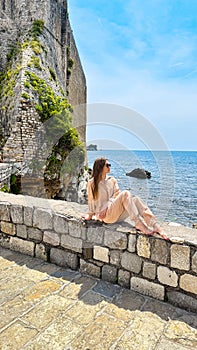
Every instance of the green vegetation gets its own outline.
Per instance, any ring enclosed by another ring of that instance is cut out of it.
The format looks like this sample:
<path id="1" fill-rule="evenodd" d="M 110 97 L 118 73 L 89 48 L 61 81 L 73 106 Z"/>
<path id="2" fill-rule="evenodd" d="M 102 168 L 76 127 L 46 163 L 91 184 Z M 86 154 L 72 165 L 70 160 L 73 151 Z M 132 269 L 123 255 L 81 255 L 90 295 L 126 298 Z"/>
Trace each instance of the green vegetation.
<path id="1" fill-rule="evenodd" d="M 35 108 L 39 114 L 41 118 L 41 121 L 44 122 L 54 115 L 56 116 L 65 113 L 70 122 L 71 121 L 71 117 L 70 112 L 72 109 L 71 105 L 68 103 L 67 99 L 61 96 L 56 95 L 51 87 L 47 84 L 45 80 L 40 78 L 36 74 L 26 70 L 25 75 L 27 79 L 26 83 L 29 83 L 31 86 L 36 98 L 37 98 L 38 102 L 39 103 L 35 105 Z"/>
<path id="2" fill-rule="evenodd" d="M 57 78 L 54 70 L 50 67 L 49 66 L 49 71 L 52 79 L 55 81 L 57 81 Z"/>
<path id="3" fill-rule="evenodd" d="M 8 64 L 20 54 L 21 50 L 21 45 L 20 41 L 18 41 L 14 44 L 16 45 L 11 45 L 9 53 L 7 54 L 7 58 Z"/>
<path id="4" fill-rule="evenodd" d="M 40 70 L 41 72 L 42 68 L 40 64 L 40 58 L 35 56 L 31 56 L 30 62 L 28 63 L 28 67 L 34 67 Z"/>
<path id="5" fill-rule="evenodd" d="M 22 93 L 21 97 L 22 96 L 24 99 L 30 99 L 30 97 L 26 92 Z"/>
<path id="6" fill-rule="evenodd" d="M 68 59 L 67 73 L 67 77 L 69 78 L 71 74 L 73 65 L 74 64 L 74 60 L 71 58 Z"/>
<path id="7" fill-rule="evenodd" d="M 60 179 L 62 172 L 71 175 L 76 174 L 78 168 L 84 161 L 85 152 L 84 147 L 80 141 L 77 131 L 72 125 L 72 107 L 65 97 L 65 93 L 59 85 L 55 71 L 50 67 L 48 67 L 51 81 L 54 81 L 60 92 L 59 96 L 46 81 L 30 70 L 25 70 L 26 81 L 24 81 L 24 86 L 27 90 L 22 93 L 21 97 L 27 100 L 31 98 L 31 103 L 34 103 L 34 106 L 40 117 L 41 121 L 44 125 L 46 133 L 47 145 L 51 145 L 51 153 L 46 162 L 46 164 L 42 164 L 35 160 L 32 160 L 31 169 L 40 172 L 45 168 L 45 180 L 52 179 L 54 174 L 56 174 L 56 178 Z M 35 20 L 31 28 L 23 41 L 18 40 L 15 45 L 11 47 L 7 57 L 8 64 L 4 73 L 0 73 L 0 97 L 14 97 L 14 89 L 17 79 L 16 79 L 22 67 L 16 64 L 16 60 L 24 50 L 31 49 L 34 53 L 31 57 L 27 67 L 38 69 L 37 70 L 42 72 L 41 60 L 39 56 L 44 52 L 48 53 L 45 47 L 38 38 L 43 33 L 44 21 L 40 20 Z M 68 62 L 67 73 L 69 79 L 74 62 L 70 55 L 70 48 L 67 47 Z M 11 182 L 11 191 L 16 194 L 18 190 L 16 178 L 12 177 Z M 4 185 L 1 190 L 6 192 L 8 188 Z M 4 111 L 10 106 L 3 106 Z M 57 140 L 54 147 L 54 139 Z"/>
<path id="8" fill-rule="evenodd" d="M 14 194 L 19 194 L 20 192 L 20 187 L 17 182 L 17 178 L 16 175 L 12 174 L 10 180 L 10 192 Z"/>
<path id="9" fill-rule="evenodd" d="M 30 46 L 36 55 L 41 54 L 43 49 L 46 51 L 43 44 L 39 41 L 38 36 L 42 33 L 44 26 L 44 21 L 40 20 L 35 20 L 32 25 L 32 27 L 29 32 L 27 36 L 31 38 L 31 40 L 27 40 L 22 43 L 19 39 L 14 46 L 12 45 L 8 54 L 7 55 L 7 66 L 4 72 L 0 72 L 0 98 L 5 97 L 14 96 L 13 90 L 16 84 L 16 79 L 21 69 L 21 68 L 18 64 L 14 70 L 12 67 L 12 65 L 19 55 L 19 54 Z M 37 56 L 32 56 L 29 65 L 41 70 L 40 60 Z"/>
<path id="10" fill-rule="evenodd" d="M 44 27 L 44 21 L 42 20 L 34 20 L 32 27 L 30 31 L 30 35 L 34 38 L 36 38 L 41 35 Z"/>
<path id="11" fill-rule="evenodd" d="M 13 90 L 16 84 L 16 78 L 18 75 L 21 69 L 21 68 L 18 64 L 15 69 L 12 69 L 10 66 L 5 72 L 0 74 L 0 97 L 5 97 L 14 96 L 14 94 Z"/>
<path id="12" fill-rule="evenodd" d="M 30 84 L 29 82 L 25 81 L 24 84 L 24 88 L 25 86 L 28 90 L 29 89 L 31 85 Z"/>
<path id="13" fill-rule="evenodd" d="M 58 143 L 54 146 L 51 154 L 48 158 L 46 163 L 45 178 L 50 178 L 50 174 L 58 174 L 58 178 L 60 178 L 60 175 L 65 173 L 70 175 L 74 175 L 81 164 L 83 164 L 84 160 L 85 151 L 83 146 L 79 139 L 78 134 L 75 128 L 70 127 L 66 133 L 59 139 Z"/>
<path id="14" fill-rule="evenodd" d="M 0 189 L 1 192 L 10 192 L 9 188 L 7 184 L 4 184 Z"/>
<path id="15" fill-rule="evenodd" d="M 75 61 L 71 58 L 69 58 L 68 63 L 68 68 L 71 69 L 72 69 L 74 62 Z"/>

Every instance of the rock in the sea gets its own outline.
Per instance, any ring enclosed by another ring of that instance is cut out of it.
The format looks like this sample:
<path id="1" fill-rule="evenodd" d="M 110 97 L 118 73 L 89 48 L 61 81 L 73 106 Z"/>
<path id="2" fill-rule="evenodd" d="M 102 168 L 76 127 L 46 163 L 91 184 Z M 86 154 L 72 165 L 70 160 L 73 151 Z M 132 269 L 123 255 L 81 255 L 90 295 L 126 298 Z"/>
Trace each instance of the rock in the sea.
<path id="1" fill-rule="evenodd" d="M 151 172 L 150 172 L 144 169 L 138 168 L 136 169 L 135 169 L 128 173 L 126 173 L 127 176 L 134 177 L 142 179 L 151 178 Z"/>

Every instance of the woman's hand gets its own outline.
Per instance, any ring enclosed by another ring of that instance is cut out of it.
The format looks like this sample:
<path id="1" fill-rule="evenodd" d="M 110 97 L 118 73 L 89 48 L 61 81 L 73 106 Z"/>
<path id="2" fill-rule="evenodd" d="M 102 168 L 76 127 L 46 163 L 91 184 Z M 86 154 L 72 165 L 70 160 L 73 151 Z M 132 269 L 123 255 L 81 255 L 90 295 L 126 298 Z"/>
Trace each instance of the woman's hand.
<path id="1" fill-rule="evenodd" d="M 103 220 L 106 216 L 107 210 L 107 208 L 103 210 L 99 213 L 99 216 L 98 214 L 99 219 Z"/>
<path id="2" fill-rule="evenodd" d="M 82 217 L 83 220 L 87 220 L 87 221 L 92 219 L 92 214 L 88 214 L 90 213 L 86 214 L 83 214 Z"/>

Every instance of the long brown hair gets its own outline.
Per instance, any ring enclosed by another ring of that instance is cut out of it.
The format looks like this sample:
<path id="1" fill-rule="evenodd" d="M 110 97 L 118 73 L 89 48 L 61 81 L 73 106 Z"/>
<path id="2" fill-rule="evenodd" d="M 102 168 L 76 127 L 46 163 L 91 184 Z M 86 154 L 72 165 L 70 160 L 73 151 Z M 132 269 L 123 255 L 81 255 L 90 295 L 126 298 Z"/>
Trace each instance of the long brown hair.
<path id="1" fill-rule="evenodd" d="M 92 178 L 93 176 L 93 186 L 92 188 L 93 198 L 96 199 L 98 198 L 98 185 L 102 177 L 102 172 L 103 168 L 105 165 L 107 159 L 102 157 L 95 159 L 95 161 L 93 167 Z"/>

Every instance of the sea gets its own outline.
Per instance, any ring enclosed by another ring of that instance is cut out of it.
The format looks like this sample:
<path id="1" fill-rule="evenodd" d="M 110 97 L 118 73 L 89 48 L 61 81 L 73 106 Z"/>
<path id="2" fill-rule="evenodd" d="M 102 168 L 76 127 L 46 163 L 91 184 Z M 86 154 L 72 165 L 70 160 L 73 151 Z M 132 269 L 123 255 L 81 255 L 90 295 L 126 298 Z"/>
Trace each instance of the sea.
<path id="1" fill-rule="evenodd" d="M 95 159 L 99 157 L 106 157 L 111 165 L 111 170 L 110 174 L 116 178 L 119 184 L 120 190 L 129 190 L 132 194 L 140 197 L 143 201 L 147 203 L 149 207 L 160 221 L 171 222 L 185 226 L 192 227 L 194 223 L 197 223 L 197 151 L 160 151 L 138 150 L 98 150 L 96 151 L 88 151 L 87 154 L 89 168 L 92 168 Z M 136 178 L 126 175 L 133 170 L 139 168 L 151 172 L 151 178 L 143 179 Z"/>

